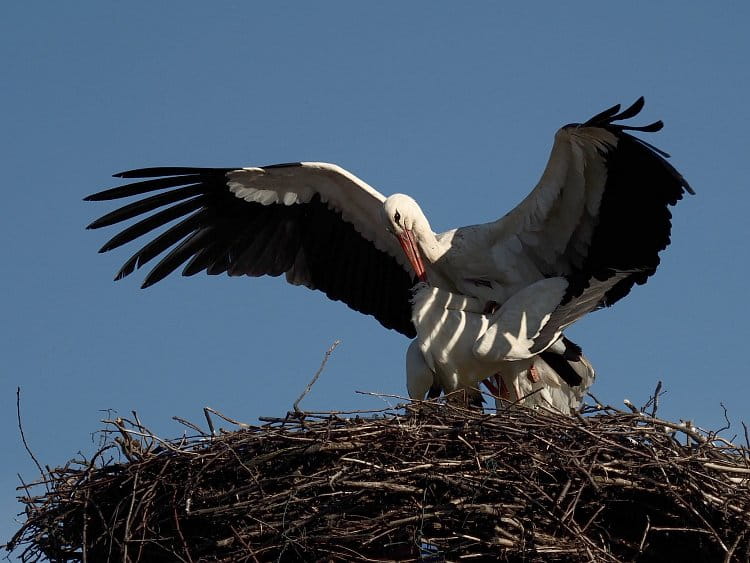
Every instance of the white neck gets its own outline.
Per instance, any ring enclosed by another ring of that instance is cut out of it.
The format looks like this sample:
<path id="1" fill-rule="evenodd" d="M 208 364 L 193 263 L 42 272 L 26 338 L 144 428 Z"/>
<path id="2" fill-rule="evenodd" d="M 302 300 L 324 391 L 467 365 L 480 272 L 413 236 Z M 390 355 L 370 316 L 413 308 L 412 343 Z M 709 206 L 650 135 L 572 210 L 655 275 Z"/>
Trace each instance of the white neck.
<path id="1" fill-rule="evenodd" d="M 443 252 L 441 251 L 439 243 L 435 234 L 431 229 L 426 218 L 422 215 L 423 221 L 416 222 L 413 229 L 415 234 L 418 246 L 424 260 L 432 265 L 442 256 Z"/>

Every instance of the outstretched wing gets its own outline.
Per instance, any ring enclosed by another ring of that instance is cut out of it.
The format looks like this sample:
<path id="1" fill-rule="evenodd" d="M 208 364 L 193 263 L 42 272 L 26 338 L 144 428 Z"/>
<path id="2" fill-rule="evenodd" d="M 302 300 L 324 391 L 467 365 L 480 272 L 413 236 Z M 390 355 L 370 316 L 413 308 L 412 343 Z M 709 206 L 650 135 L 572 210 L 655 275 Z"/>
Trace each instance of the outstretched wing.
<path id="1" fill-rule="evenodd" d="M 410 337 L 416 335 L 410 319 L 410 289 L 413 284 L 413 274 L 395 238 L 386 231 L 380 217 L 384 196 L 352 174 L 335 165 L 324 163 L 303 162 L 250 168 L 148 168 L 115 174 L 121 178 L 143 180 L 106 190 L 86 197 L 87 201 L 113 200 L 149 194 L 111 212 L 91 223 L 87 228 L 94 229 L 113 225 L 135 218 L 139 219 L 106 242 L 99 252 L 109 251 L 166 226 L 126 261 L 115 277 L 121 279 L 158 256 L 160 260 L 146 276 L 143 287 L 154 284 L 185 264 L 182 274 L 188 276 L 198 273 L 259 276 L 284 274 L 290 283 L 323 291 L 329 298 L 342 301 L 354 310 L 374 316 L 379 322 Z"/>
<path id="2" fill-rule="evenodd" d="M 486 225 L 501 279 L 510 279 L 522 287 L 546 277 L 563 276 L 571 282 L 564 303 L 581 295 L 593 280 L 605 281 L 622 272 L 631 272 L 603 294 L 597 306 L 608 306 L 625 296 L 635 284 L 643 284 L 655 271 L 659 263 L 659 254 L 670 242 L 671 220 L 670 207 L 680 200 L 685 192 L 694 193 L 686 180 L 666 160 L 669 155 L 627 132 L 656 132 L 663 127 L 661 120 L 639 128 L 618 123 L 639 113 L 645 103 L 641 97 L 633 105 L 621 112 L 619 104 L 580 124 L 566 125 L 557 132 L 549 161 L 537 186 L 515 209 L 494 223 Z"/>

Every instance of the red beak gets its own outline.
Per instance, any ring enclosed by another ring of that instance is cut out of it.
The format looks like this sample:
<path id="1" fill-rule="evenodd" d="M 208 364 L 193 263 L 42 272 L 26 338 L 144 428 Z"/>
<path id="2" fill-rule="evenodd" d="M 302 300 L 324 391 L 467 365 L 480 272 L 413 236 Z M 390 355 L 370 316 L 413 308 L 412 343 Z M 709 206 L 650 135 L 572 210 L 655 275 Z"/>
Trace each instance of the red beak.
<path id="1" fill-rule="evenodd" d="M 402 234 L 397 237 L 406 256 L 415 272 L 416 275 L 420 282 L 427 282 L 425 267 L 420 253 L 419 251 L 413 231 L 409 230 L 404 230 Z"/>

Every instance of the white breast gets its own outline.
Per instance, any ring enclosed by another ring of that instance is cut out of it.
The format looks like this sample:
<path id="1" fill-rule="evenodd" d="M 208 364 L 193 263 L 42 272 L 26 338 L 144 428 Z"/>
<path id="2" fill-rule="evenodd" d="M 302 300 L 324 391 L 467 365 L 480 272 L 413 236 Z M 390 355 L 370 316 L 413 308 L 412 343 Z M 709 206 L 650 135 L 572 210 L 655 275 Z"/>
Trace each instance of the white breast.
<path id="1" fill-rule="evenodd" d="M 412 320 L 417 331 L 417 340 L 421 351 L 429 368 L 435 373 L 446 392 L 472 387 L 496 372 L 501 362 L 479 361 L 472 351 L 475 342 L 488 328 L 488 315 L 483 314 L 483 304 L 477 299 L 456 294 L 426 285 L 420 285 L 414 295 Z"/>

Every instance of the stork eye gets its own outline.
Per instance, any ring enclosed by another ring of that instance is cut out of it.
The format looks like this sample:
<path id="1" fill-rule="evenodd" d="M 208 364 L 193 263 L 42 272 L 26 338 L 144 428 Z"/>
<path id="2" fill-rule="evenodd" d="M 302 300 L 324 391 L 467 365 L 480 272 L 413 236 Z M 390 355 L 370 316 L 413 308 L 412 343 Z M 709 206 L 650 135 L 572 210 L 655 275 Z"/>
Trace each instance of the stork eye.
<path id="1" fill-rule="evenodd" d="M 394 216 L 394 221 L 397 223 L 395 224 L 400 224 L 401 215 L 400 214 L 397 210 Z"/>

